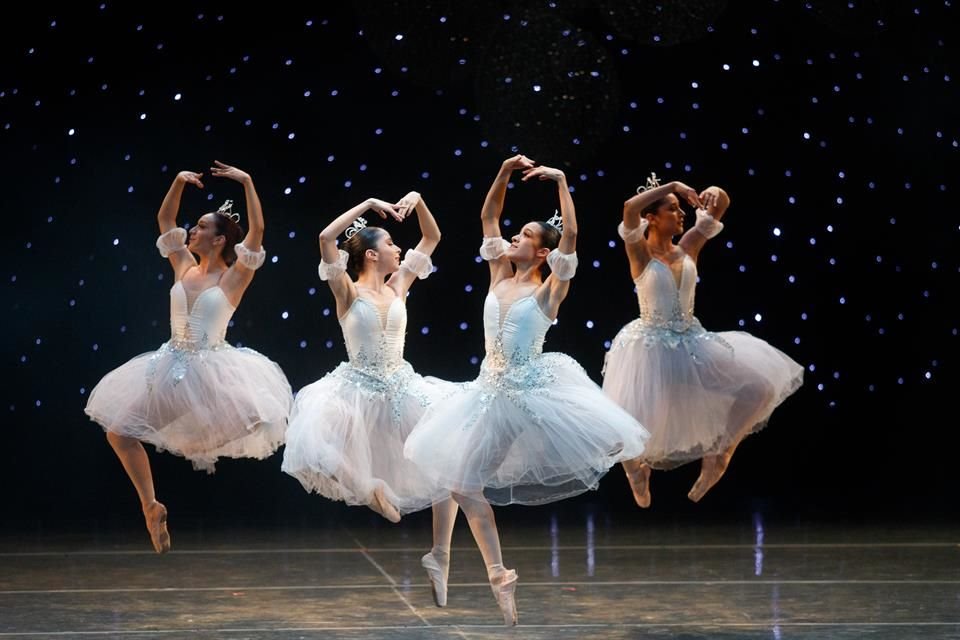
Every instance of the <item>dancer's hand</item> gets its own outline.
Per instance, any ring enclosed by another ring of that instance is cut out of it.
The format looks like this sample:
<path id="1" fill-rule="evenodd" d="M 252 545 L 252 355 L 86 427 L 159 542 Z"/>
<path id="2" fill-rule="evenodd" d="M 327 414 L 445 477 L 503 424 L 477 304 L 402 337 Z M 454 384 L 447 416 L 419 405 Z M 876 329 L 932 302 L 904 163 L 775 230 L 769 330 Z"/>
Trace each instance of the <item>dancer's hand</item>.
<path id="1" fill-rule="evenodd" d="M 713 186 L 706 189 L 699 194 L 700 199 L 704 208 L 709 209 L 718 205 L 721 200 L 721 190 L 719 187 Z"/>
<path id="2" fill-rule="evenodd" d="M 404 219 L 409 216 L 420 202 L 421 198 L 420 194 L 415 191 L 410 191 L 394 205 L 394 207 L 403 220 Z"/>
<path id="3" fill-rule="evenodd" d="M 565 179 L 565 175 L 563 171 L 554 168 L 543 166 L 533 167 L 523 170 L 523 181 L 527 181 L 532 178 L 537 178 L 541 180 L 551 180 L 557 182 L 559 182 Z"/>
<path id="4" fill-rule="evenodd" d="M 241 183 L 245 183 L 251 180 L 250 175 L 243 171 L 235 167 L 233 167 L 219 161 L 215 161 L 214 166 L 210 168 L 212 175 L 216 177 L 222 177 L 234 180 Z"/>
<path id="5" fill-rule="evenodd" d="M 176 179 L 181 182 L 187 184 L 192 184 L 201 189 L 205 188 L 201 180 L 203 174 L 190 171 L 180 171 L 177 176 Z"/>
<path id="6" fill-rule="evenodd" d="M 525 170 L 533 168 L 536 165 L 534 161 L 521 154 L 519 154 L 504 161 L 502 165 L 502 171 L 511 172 L 517 170 Z"/>
<path id="7" fill-rule="evenodd" d="M 696 190 L 689 186 L 679 181 L 675 181 L 672 183 L 673 187 L 673 192 L 692 206 L 699 208 L 703 208 L 703 205 Z"/>
<path id="8" fill-rule="evenodd" d="M 371 198 L 368 200 L 369 208 L 381 216 L 381 218 L 386 219 L 388 215 L 398 221 L 402 221 L 403 218 L 396 209 L 395 205 L 376 198 Z"/>

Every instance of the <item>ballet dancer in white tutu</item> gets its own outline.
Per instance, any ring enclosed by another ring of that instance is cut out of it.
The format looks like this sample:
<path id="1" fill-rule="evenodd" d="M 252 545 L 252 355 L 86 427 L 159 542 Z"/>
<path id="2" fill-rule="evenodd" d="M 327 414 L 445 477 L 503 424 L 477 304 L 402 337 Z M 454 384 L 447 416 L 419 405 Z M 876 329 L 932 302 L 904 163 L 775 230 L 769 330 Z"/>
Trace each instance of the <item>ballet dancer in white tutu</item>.
<path id="1" fill-rule="evenodd" d="M 175 274 L 170 292 L 171 338 L 156 351 L 142 354 L 107 374 L 92 391 L 84 412 L 101 425 L 138 493 L 152 543 L 158 554 L 170 550 L 166 507 L 156 500 L 150 463 L 142 442 L 187 458 L 197 468 L 212 472 L 218 457 L 266 458 L 281 445 L 292 400 L 291 388 L 278 365 L 250 348 L 235 348 L 226 342 L 227 325 L 266 255 L 261 246 L 265 221 L 251 176 L 241 170 L 216 161 L 210 175 L 240 182 L 245 192 L 249 230 L 245 235 L 229 200 L 217 211 L 203 215 L 189 232 L 175 224 L 183 190 L 188 183 L 202 189 L 201 173 L 181 171 L 171 185 L 157 216 L 161 234 L 156 244 L 162 256 L 168 258 Z"/>
<path id="2" fill-rule="evenodd" d="M 434 379 L 424 380 L 403 357 L 407 321 L 406 296 L 415 280 L 428 278 L 434 268 L 430 257 L 440 241 L 440 229 L 421 195 L 412 191 L 395 204 L 371 198 L 340 215 L 319 234 L 321 260 L 318 273 L 332 291 L 349 358 L 324 377 L 299 391 L 291 414 L 282 470 L 298 479 L 306 490 L 352 505 L 365 505 L 395 523 L 404 515 L 438 503 L 437 509 L 452 509 L 455 517 L 456 504 L 442 499 L 448 495 L 402 455 L 406 437 L 421 418 L 428 406 L 452 385 Z M 401 251 L 384 228 L 368 225 L 362 215 L 370 210 L 399 221 L 416 211 L 423 238 L 401 261 Z M 345 232 L 346 240 L 338 250 L 337 237 Z M 358 276 L 353 281 L 348 270 Z"/>
<path id="3" fill-rule="evenodd" d="M 577 266 L 576 246 L 577 224 L 573 201 L 563 171 L 537 165 L 520 154 L 505 161 L 487 195 L 481 214 L 484 239 L 479 253 L 489 264 L 491 280 L 483 311 L 486 353 L 479 378 L 466 384 L 448 398 L 431 406 L 407 440 L 405 454 L 439 485 L 448 489 L 465 513 L 484 560 L 493 591 L 508 626 L 517 623 L 515 570 L 504 569 L 496 524 L 490 504 L 539 504 L 562 499 L 596 487 L 603 474 L 615 463 L 641 455 L 647 434 L 639 423 L 609 399 L 572 358 L 560 353 L 541 353 L 545 336 L 568 292 Z M 501 237 L 500 219 L 508 183 L 515 170 L 523 170 L 523 180 L 550 180 L 557 183 L 561 214 L 546 222 L 527 222 L 509 243 Z M 434 548 L 423 560 L 435 592 L 445 593 L 450 560 L 448 550 Z M 453 520 L 435 523 L 435 531 L 453 530 Z M 541 273 L 546 265 L 551 271 L 547 277 Z"/>
<path id="4" fill-rule="evenodd" d="M 626 325 L 616 336 L 606 357 L 603 387 L 606 393 L 639 420 L 652 434 L 643 455 L 623 463 L 637 505 L 650 506 L 650 468 L 669 469 L 701 458 L 701 474 L 687 496 L 696 503 L 721 479 L 738 444 L 749 434 L 764 427 L 774 409 L 802 385 L 803 368 L 775 347 L 743 331 L 707 332 L 694 315 L 695 290 L 698 277 L 697 259 L 706 242 L 720 233 L 730 200 L 724 189 L 712 185 L 700 193 L 679 181 L 661 185 L 654 174 L 624 205 L 623 220 L 618 229 L 624 242 L 640 305 L 640 317 Z M 684 213 L 680 205 L 681 199 L 697 209 L 695 226 L 684 233 Z M 682 233 L 679 243 L 672 240 Z"/>

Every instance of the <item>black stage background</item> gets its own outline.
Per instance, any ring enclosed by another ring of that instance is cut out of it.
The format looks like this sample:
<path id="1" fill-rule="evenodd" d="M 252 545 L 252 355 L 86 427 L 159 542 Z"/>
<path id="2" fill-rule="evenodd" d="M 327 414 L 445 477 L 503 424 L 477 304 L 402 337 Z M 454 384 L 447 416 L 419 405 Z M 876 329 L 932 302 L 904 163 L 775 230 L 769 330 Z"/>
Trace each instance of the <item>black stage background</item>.
<path id="1" fill-rule="evenodd" d="M 598 491 L 570 501 L 571 509 L 599 509 L 633 519 L 738 517 L 754 511 L 830 519 L 956 517 L 958 330 L 957 105 L 955 10 L 950 2 L 682 2 L 468 2 L 452 1 L 323 3 L 309 10 L 283 5 L 74 3 L 61 9 L 32 5 L 0 27 L 0 151 L 4 229 L 0 241 L 2 302 L 3 526 L 13 530 L 70 527 L 80 519 L 141 526 L 135 494 L 100 431 L 82 412 L 90 390 L 107 371 L 168 338 L 169 265 L 155 252 L 156 211 L 175 172 L 223 160 L 251 172 L 265 207 L 269 257 L 234 317 L 229 341 L 255 348 L 281 364 L 295 390 L 321 376 L 346 357 L 329 291 L 317 277 L 317 233 L 333 216 L 369 196 L 396 199 L 412 188 L 423 193 L 444 232 L 434 276 L 412 288 L 406 358 L 422 373 L 460 381 L 476 376 L 483 346 L 480 318 L 488 271 L 477 260 L 480 204 L 501 160 L 517 151 L 567 172 L 580 218 L 580 271 L 545 348 L 574 356 L 599 383 L 605 344 L 638 310 L 616 230 L 622 203 L 651 171 L 701 188 L 718 183 L 733 196 L 725 231 L 701 255 L 697 315 L 710 330 L 749 330 L 807 366 L 805 385 L 775 413 L 767 430 L 743 443 L 726 477 L 699 506 L 685 500 L 696 466 L 653 476 L 653 509 L 636 513 L 621 471 L 615 468 Z M 331 521 L 352 517 L 346 507 L 309 495 L 280 471 L 280 454 L 265 461 L 223 461 L 214 477 L 195 473 L 183 459 L 151 454 L 159 494 L 175 517 L 258 523 Z M 552 184 L 517 184 L 506 200 L 507 233 L 529 219 L 550 217 L 557 203 Z M 186 192 L 180 222 L 191 222 L 229 197 L 242 203 L 240 186 L 206 177 L 207 190 Z M 416 241 L 413 221 L 390 230 L 404 248 Z M 542 518 L 542 509 L 510 508 L 509 513 Z"/>

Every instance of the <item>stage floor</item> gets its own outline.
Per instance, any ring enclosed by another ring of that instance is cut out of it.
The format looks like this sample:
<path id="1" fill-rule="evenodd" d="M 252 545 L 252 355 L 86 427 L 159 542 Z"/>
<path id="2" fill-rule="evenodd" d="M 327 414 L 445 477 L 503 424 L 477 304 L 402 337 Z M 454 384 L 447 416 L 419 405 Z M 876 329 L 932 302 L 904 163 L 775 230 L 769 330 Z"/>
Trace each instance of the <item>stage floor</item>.
<path id="1" fill-rule="evenodd" d="M 594 512 L 555 515 L 548 509 L 526 510 L 520 523 L 511 509 L 498 509 L 506 565 L 518 569 L 520 627 L 506 629 L 485 579 L 485 571 L 462 514 L 455 534 L 448 607 L 436 609 L 418 559 L 429 548 L 429 514 L 418 514 L 395 526 L 354 508 L 341 522 L 307 526 L 229 528 L 179 520 L 171 508 L 172 553 L 161 557 L 151 552 L 145 531 L 121 531 L 79 522 L 75 530 L 0 534 L 0 638 L 70 637 L 142 639 L 155 638 L 400 638 L 669 638 L 693 639 L 815 638 L 960 638 L 960 528 L 956 524 L 891 524 L 855 525 L 764 522 L 761 516 L 721 524 L 632 520 L 628 526 L 619 516 Z"/>

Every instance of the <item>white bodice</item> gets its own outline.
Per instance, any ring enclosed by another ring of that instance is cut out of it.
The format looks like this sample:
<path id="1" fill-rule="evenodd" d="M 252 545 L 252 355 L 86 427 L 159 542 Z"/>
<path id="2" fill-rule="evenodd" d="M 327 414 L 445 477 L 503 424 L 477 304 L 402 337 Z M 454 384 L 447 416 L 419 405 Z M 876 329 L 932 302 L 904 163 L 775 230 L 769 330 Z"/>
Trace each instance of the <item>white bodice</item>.
<path id="1" fill-rule="evenodd" d="M 186 291 L 181 281 L 177 281 L 170 290 L 171 302 L 171 341 L 179 346 L 196 349 L 216 347 L 225 341 L 227 327 L 232 316 L 236 309 L 229 302 L 222 288 L 218 285 L 205 289 L 197 295 L 191 307 L 188 302 Z"/>
<path id="2" fill-rule="evenodd" d="M 640 310 L 640 318 L 643 324 L 651 327 L 664 328 L 676 331 L 684 331 L 697 322 L 694 316 L 695 291 L 697 279 L 696 263 L 686 254 L 682 260 L 681 277 L 679 287 L 669 266 L 655 258 L 649 262 L 642 273 L 634 281 L 637 292 Z"/>
<path id="3" fill-rule="evenodd" d="M 486 297 L 483 314 L 485 335 L 485 346 L 488 359 L 503 359 L 503 365 L 508 362 L 521 363 L 541 353 L 546 334 L 553 322 L 542 311 L 535 297 L 531 295 L 520 298 L 513 302 L 503 315 L 501 325 L 501 303 L 491 290 Z"/>
<path id="4" fill-rule="evenodd" d="M 403 355 L 407 318 L 406 306 L 400 296 L 392 300 L 383 314 L 374 302 L 359 295 L 340 321 L 350 362 L 355 368 L 382 373 L 390 373 L 403 363 Z"/>

